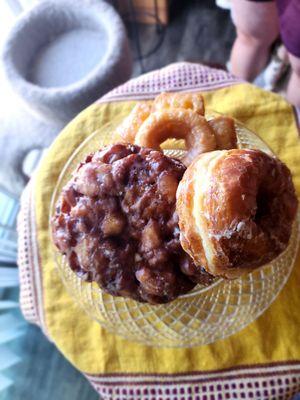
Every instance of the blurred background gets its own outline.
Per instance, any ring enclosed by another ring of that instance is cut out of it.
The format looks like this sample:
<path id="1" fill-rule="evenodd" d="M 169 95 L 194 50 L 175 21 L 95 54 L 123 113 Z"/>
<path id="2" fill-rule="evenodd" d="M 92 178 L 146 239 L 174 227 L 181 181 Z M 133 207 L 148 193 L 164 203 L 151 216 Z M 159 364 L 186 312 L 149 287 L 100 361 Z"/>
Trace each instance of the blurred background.
<path id="1" fill-rule="evenodd" d="M 133 61 L 131 76 L 135 77 L 142 73 L 156 69 L 177 61 L 187 61 L 200 62 L 214 66 L 224 67 L 229 55 L 235 34 L 234 28 L 231 22 L 230 12 L 217 7 L 214 0 L 183 1 L 177 0 L 121 0 L 110 1 L 125 23 L 127 36 L 129 40 Z M 68 120 L 60 121 L 53 118 L 48 122 L 43 118 L 37 118 L 24 107 L 24 98 L 14 95 L 11 86 L 4 75 L 2 66 L 0 73 L 1 84 L 0 101 L 0 148 L 6 150 L 1 155 L 5 168 L 0 168 L 0 184 L 13 193 L 20 195 L 27 178 L 22 171 L 22 163 L 26 155 L 33 147 L 39 149 L 48 146 Z M 36 0 L 1 0 L 0 5 L 0 44 L 2 48 L 9 31 L 21 14 L 33 5 L 40 2 Z M 61 76 L 62 83 L 68 76 Z M 84 4 L 84 0 L 74 2 Z M 36 153 L 32 158 L 38 157 Z"/>

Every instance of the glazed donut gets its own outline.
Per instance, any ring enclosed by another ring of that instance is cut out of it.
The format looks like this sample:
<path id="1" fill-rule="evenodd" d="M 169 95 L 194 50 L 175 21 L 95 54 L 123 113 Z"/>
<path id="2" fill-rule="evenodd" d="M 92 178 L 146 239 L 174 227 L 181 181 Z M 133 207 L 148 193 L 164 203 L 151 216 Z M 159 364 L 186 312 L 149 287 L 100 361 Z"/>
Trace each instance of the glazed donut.
<path id="1" fill-rule="evenodd" d="M 154 99 L 153 106 L 154 111 L 165 109 L 172 109 L 176 108 L 191 109 L 203 117 L 205 112 L 204 100 L 202 95 L 198 93 L 171 93 L 163 92 Z"/>
<path id="2" fill-rule="evenodd" d="M 227 150 L 237 148 L 237 137 L 234 120 L 232 118 L 225 116 L 221 116 L 208 121 L 208 124 L 212 127 L 215 134 L 217 149 L 220 150 Z"/>
<path id="3" fill-rule="evenodd" d="M 292 224 L 295 217 L 298 203 L 289 169 L 277 159 L 259 150 L 234 149 L 206 153 L 197 158 L 187 169 L 178 187 L 176 208 L 179 216 L 179 224 L 181 232 L 181 243 L 184 249 L 193 259 L 196 265 L 200 266 L 213 275 L 231 279 L 239 276 L 269 262 L 279 255 L 287 246 L 291 234 Z"/>
<path id="4" fill-rule="evenodd" d="M 133 144 L 135 140 L 135 137 L 139 129 L 143 122 L 147 119 L 150 114 L 152 106 L 150 103 L 144 102 L 138 102 L 134 107 L 130 113 L 123 121 L 116 131 L 117 137 L 121 139 L 122 141 Z"/>
<path id="5" fill-rule="evenodd" d="M 187 153 L 183 160 L 185 165 L 189 165 L 195 157 L 202 153 L 211 151 L 216 149 L 216 140 L 212 129 L 204 117 L 191 110 L 178 108 L 178 109 L 156 111 L 150 114 L 150 115 L 141 126 L 135 138 L 135 144 L 145 147 L 149 147 L 158 150 L 160 149 L 160 144 L 169 138 L 184 139 L 186 144 Z"/>

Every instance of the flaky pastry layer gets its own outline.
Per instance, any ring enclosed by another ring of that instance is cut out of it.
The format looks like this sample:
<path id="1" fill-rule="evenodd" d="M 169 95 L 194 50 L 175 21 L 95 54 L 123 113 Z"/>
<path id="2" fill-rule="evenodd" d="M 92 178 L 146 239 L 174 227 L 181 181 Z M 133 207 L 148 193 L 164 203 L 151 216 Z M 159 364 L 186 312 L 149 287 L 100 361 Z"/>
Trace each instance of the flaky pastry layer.
<path id="1" fill-rule="evenodd" d="M 181 243 L 184 249 L 194 260 L 196 264 L 203 267 L 214 276 L 220 276 L 231 279 L 239 276 L 269 262 L 280 254 L 286 248 L 291 234 L 292 224 L 296 214 L 297 206 L 297 200 L 290 172 L 286 166 L 277 159 L 257 150 L 249 150 L 236 149 L 232 150 L 215 151 L 203 154 L 192 163 L 187 169 L 177 191 L 177 209 L 181 234 Z"/>

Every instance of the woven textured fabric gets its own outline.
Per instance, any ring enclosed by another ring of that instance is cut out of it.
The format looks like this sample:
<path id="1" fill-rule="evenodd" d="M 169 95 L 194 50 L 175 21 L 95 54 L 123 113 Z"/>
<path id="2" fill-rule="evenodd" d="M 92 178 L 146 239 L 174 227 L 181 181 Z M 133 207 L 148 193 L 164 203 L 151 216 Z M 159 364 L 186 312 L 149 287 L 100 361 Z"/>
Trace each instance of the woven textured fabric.
<path id="1" fill-rule="evenodd" d="M 234 116 L 250 129 L 255 131 L 290 168 L 293 173 L 298 195 L 300 191 L 299 141 L 292 108 L 280 97 L 239 81 L 227 73 L 195 64 L 180 63 L 139 77 L 114 90 L 83 112 L 64 129 L 52 146 L 22 198 L 22 208 L 19 220 L 20 245 L 21 301 L 25 317 L 38 324 L 66 357 L 80 370 L 84 373 L 104 399 L 126 400 L 155 399 L 185 400 L 196 399 L 288 399 L 300 389 L 300 339 L 298 331 L 300 324 L 299 307 L 300 261 L 299 256 L 289 281 L 272 306 L 257 320 L 239 333 L 210 345 L 185 349 L 152 348 L 124 340 L 106 331 L 84 314 L 68 295 L 55 267 L 50 248 L 48 226 L 48 212 L 52 193 L 61 170 L 72 153 L 84 139 L 100 126 L 116 116 L 126 115 L 138 99 L 151 99 L 162 90 L 203 91 L 207 107 L 216 111 Z"/>

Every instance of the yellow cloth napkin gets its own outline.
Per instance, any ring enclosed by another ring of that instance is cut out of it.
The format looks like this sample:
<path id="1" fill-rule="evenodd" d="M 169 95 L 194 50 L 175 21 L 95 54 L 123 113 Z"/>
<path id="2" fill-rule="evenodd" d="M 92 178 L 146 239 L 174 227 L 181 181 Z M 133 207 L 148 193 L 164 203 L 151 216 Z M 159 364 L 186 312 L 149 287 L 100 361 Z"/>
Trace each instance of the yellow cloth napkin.
<path id="1" fill-rule="evenodd" d="M 114 101 L 116 102 L 94 104 L 83 112 L 65 128 L 52 145 L 34 179 L 33 196 L 35 207 L 36 232 L 39 249 L 39 262 L 41 267 L 44 323 L 47 334 L 69 361 L 93 380 L 93 376 L 100 376 L 94 382 L 95 387 L 100 385 L 104 397 L 109 392 L 108 398 L 118 398 L 118 392 L 113 397 L 118 384 L 112 388 L 113 377 L 120 376 L 136 377 L 142 374 L 153 377 L 151 381 L 163 383 L 158 374 L 174 374 L 174 378 L 170 378 L 172 387 L 178 376 L 189 376 L 192 382 L 197 373 L 201 377 L 203 373 L 236 368 L 236 375 L 241 368 L 256 368 L 282 365 L 297 366 L 300 371 L 300 259 L 299 254 L 293 271 L 286 285 L 270 308 L 254 322 L 244 329 L 228 338 L 208 345 L 186 349 L 154 348 L 127 341 L 106 331 L 96 322 L 91 320 L 74 302 L 67 292 L 55 267 L 50 246 L 48 219 L 51 196 L 59 175 L 64 165 L 73 152 L 83 140 L 100 126 L 122 114 L 126 115 L 134 105 L 135 101 Z M 240 83 L 232 86 L 203 92 L 207 108 L 233 116 L 259 135 L 291 170 L 299 197 L 300 191 L 300 144 L 292 107 L 279 96 L 261 90 L 249 84 Z M 186 388 L 183 398 L 188 398 L 191 389 Z M 258 375 L 263 374 L 259 368 Z M 106 382 L 109 388 L 105 389 Z"/>

